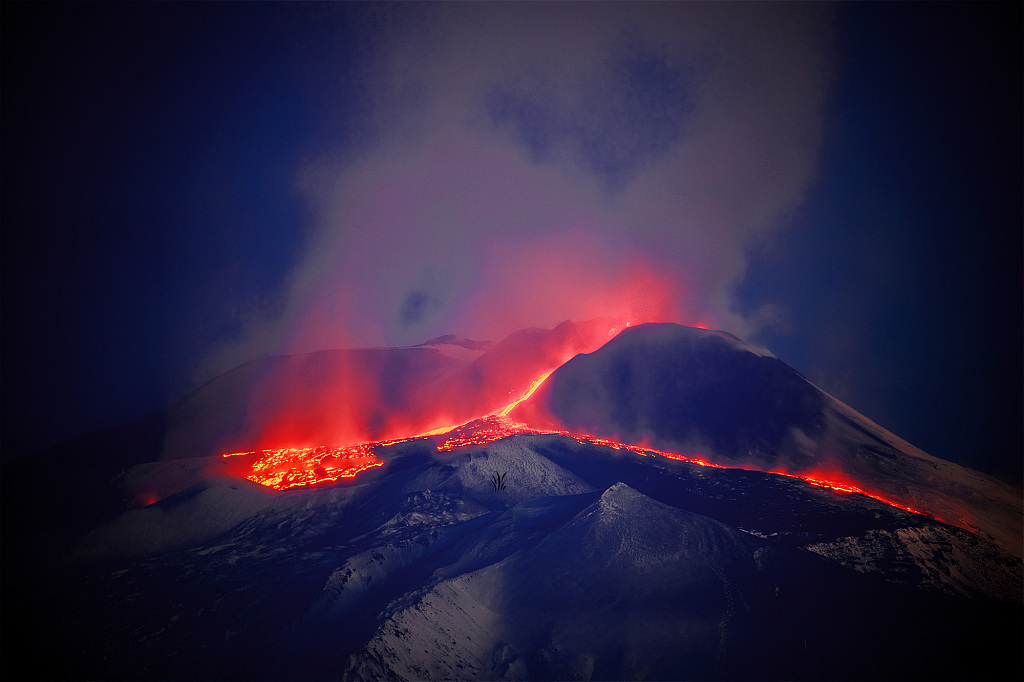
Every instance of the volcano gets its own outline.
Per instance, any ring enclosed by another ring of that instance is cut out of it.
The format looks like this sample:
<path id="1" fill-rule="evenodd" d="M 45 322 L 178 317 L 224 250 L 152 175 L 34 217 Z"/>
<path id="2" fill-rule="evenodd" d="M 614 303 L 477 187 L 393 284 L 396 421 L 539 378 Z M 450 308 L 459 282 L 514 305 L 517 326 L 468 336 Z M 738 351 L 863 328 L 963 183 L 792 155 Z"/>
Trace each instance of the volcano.
<path id="1" fill-rule="evenodd" d="M 493 345 L 450 335 L 410 348 L 343 350 L 261 359 L 228 372 L 154 416 L 69 442 L 3 469 L 3 636 L 5 668 L 40 679 L 901 679 L 1020 678 L 1022 671 L 1022 507 L 1019 489 L 920 451 L 822 391 L 772 354 L 722 331 L 598 320 L 519 332 Z"/>

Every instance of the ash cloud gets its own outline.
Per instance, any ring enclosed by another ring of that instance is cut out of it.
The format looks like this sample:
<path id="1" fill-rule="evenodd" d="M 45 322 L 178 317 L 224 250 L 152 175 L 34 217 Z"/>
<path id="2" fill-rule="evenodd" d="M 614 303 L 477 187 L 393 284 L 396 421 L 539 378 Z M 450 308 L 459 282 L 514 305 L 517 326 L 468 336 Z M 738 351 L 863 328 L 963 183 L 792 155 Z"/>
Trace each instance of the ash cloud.
<path id="1" fill-rule="evenodd" d="M 536 74 L 498 84 L 487 98 L 488 113 L 497 128 L 507 128 L 513 140 L 527 147 L 534 162 L 542 163 L 558 156 L 558 150 L 570 150 L 573 160 L 603 181 L 607 190 L 614 191 L 625 187 L 648 157 L 656 157 L 670 150 L 681 136 L 683 122 L 691 108 L 691 91 L 698 76 L 695 69 L 667 51 L 660 51 L 637 40 L 620 39 L 623 44 L 611 47 L 611 52 L 592 73 L 581 74 L 578 88 L 566 94 L 566 89 Z"/>
<path id="2" fill-rule="evenodd" d="M 743 337 L 755 336 L 774 311 L 737 312 L 732 292 L 744 273 L 750 239 L 779 228 L 787 213 L 799 205 L 814 175 L 831 64 L 832 8 L 819 6 L 715 3 L 555 4 L 461 4 L 392 6 L 366 23 L 373 28 L 361 74 L 366 96 L 351 107 L 364 113 L 359 140 L 344 152 L 309 158 L 295 175 L 314 217 L 304 256 L 271 316 L 255 320 L 244 337 L 219 351 L 210 363 L 224 368 L 255 355 L 348 346 L 409 345 L 448 332 L 491 341 L 524 326 L 552 327 L 565 319 L 628 314 L 630 310 L 676 322 L 719 326 Z"/>

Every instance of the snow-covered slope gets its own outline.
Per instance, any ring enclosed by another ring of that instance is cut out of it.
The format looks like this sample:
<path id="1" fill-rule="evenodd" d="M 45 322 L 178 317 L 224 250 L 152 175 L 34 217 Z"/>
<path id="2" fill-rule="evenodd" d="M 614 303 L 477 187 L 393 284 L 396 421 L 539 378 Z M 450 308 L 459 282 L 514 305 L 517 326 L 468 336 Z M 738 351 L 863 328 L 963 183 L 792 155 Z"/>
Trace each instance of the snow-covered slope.
<path id="1" fill-rule="evenodd" d="M 1021 576 L 1021 563 L 982 537 L 865 497 L 816 488 L 800 480 L 752 471 L 716 469 L 574 441 L 562 436 L 519 435 L 475 449 L 439 454 L 425 440 L 401 444 L 382 451 L 388 463 L 346 485 L 271 494 L 239 481 L 214 478 L 145 508 L 115 516 L 73 541 L 45 571 L 34 565 L 18 538 L 5 537 L 4 610 L 8 662 L 32 660 L 39 678 L 166 679 L 544 679 L 879 678 L 1016 675 L 1019 671 Z M 507 472 L 507 489 L 495 492 L 488 479 L 493 472 Z"/>

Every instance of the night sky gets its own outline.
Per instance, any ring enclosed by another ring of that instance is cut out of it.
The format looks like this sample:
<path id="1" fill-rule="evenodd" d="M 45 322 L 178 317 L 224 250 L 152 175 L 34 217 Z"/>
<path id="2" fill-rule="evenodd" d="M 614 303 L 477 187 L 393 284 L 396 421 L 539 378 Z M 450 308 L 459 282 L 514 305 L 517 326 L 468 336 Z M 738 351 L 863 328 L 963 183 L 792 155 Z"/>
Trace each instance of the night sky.
<path id="1" fill-rule="evenodd" d="M 722 328 L 767 347 L 822 388 L 931 454 L 1019 482 L 1022 465 L 1022 254 L 1022 6 L 1018 3 L 415 4 L 58 3 L 2 4 L 2 380 L 0 430 L 5 461 L 70 437 L 144 416 L 218 374 L 257 356 L 338 347 L 415 344 L 447 332 L 496 341 L 515 329 L 631 312 L 669 321 Z"/>

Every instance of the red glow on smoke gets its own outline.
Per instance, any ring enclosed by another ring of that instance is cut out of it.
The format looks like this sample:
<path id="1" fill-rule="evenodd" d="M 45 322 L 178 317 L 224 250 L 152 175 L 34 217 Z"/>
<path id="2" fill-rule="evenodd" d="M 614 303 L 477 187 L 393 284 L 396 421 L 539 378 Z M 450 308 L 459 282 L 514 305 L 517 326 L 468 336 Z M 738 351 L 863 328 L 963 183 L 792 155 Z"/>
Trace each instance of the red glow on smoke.
<path id="1" fill-rule="evenodd" d="M 595 351 L 626 326 L 644 320 L 630 317 L 614 319 L 608 318 L 581 323 L 566 322 L 551 329 L 524 329 L 509 336 L 468 362 L 476 350 L 457 346 L 455 355 L 463 354 L 461 361 L 447 355 L 444 347 L 430 346 L 389 349 L 337 350 L 276 358 L 272 368 L 254 381 L 245 421 L 237 436 L 225 444 L 223 448 L 246 452 L 315 448 L 328 444 L 347 445 L 395 440 L 444 431 L 476 418 L 513 407 L 532 385 L 576 355 Z"/>
<path id="2" fill-rule="evenodd" d="M 248 469 L 246 478 L 265 486 L 278 490 L 336 482 L 344 478 L 353 478 L 362 471 L 384 465 L 384 461 L 375 455 L 375 449 L 418 438 L 445 436 L 435 444 L 437 451 L 444 452 L 467 448 L 478 448 L 510 436 L 522 434 L 545 434 L 569 437 L 582 444 L 602 446 L 646 457 L 660 457 L 705 467 L 754 469 L 751 467 L 731 467 L 713 462 L 704 454 L 687 454 L 654 448 L 646 444 L 630 444 L 613 439 L 549 428 L 540 428 L 516 421 L 510 416 L 529 399 L 552 373 L 554 368 L 538 376 L 517 396 L 488 415 L 453 426 L 444 426 L 397 439 L 365 441 L 354 445 L 338 447 L 300 447 L 272 448 L 222 455 L 227 459 L 243 459 Z M 861 494 L 912 513 L 931 516 L 928 512 L 897 502 L 876 492 L 867 490 L 850 476 L 836 469 L 794 473 L 781 469 L 772 469 L 769 473 L 802 480 L 814 486 L 845 494 Z"/>
<path id="3" fill-rule="evenodd" d="M 381 464 L 373 449 L 405 440 L 447 433 L 487 415 L 503 423 L 514 408 L 529 397 L 554 370 L 579 353 L 593 352 L 627 324 L 620 320 L 597 320 L 584 323 L 567 322 L 551 330 L 531 329 L 515 333 L 464 366 L 454 365 L 434 348 L 378 349 L 327 352 L 281 358 L 275 368 L 259 385 L 259 398 L 251 403 L 248 419 L 255 426 L 236 444 L 237 451 L 229 455 L 232 470 L 260 484 L 277 489 L 334 482 Z"/>
<path id="4" fill-rule="evenodd" d="M 538 315 L 596 319 L 583 323 L 564 322 L 551 329 L 526 328 L 485 349 L 459 345 L 454 355 L 446 355 L 443 346 L 331 351 L 278 358 L 273 369 L 250 387 L 253 397 L 243 430 L 223 459 L 230 470 L 264 486 L 279 490 L 338 482 L 384 464 L 377 450 L 407 440 L 432 437 L 438 452 L 481 446 L 519 433 L 560 434 L 584 444 L 597 445 L 646 457 L 660 457 L 706 467 L 727 468 L 704 453 L 681 452 L 585 433 L 569 432 L 539 400 L 529 400 L 553 372 L 578 354 L 594 352 L 628 326 L 654 321 L 679 321 L 705 329 L 716 327 L 710 318 L 687 314 L 673 302 L 686 299 L 681 281 L 658 275 L 648 262 L 639 259 L 602 263 L 608 253 L 587 247 L 587 240 L 572 234 L 568 244 L 553 243 L 566 237 L 543 238 L 519 260 L 505 258 L 495 265 L 480 292 L 467 306 L 467 316 L 485 328 L 517 327 Z M 870 489 L 839 469 L 824 471 L 770 471 L 843 494 L 863 494 L 914 513 L 925 513 Z"/>
<path id="5" fill-rule="evenodd" d="M 494 330 L 502 335 L 531 325 L 552 326 L 566 319 L 613 318 L 636 324 L 647 322 L 676 322 L 690 324 L 694 316 L 686 307 L 692 302 L 691 287 L 679 276 L 638 254 L 625 254 L 584 230 L 572 230 L 564 233 L 548 235 L 512 245 L 492 245 L 483 259 L 482 276 L 477 289 L 462 307 L 457 326 Z"/>

